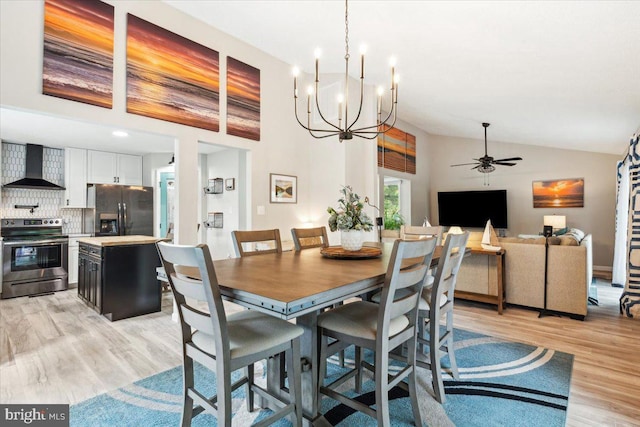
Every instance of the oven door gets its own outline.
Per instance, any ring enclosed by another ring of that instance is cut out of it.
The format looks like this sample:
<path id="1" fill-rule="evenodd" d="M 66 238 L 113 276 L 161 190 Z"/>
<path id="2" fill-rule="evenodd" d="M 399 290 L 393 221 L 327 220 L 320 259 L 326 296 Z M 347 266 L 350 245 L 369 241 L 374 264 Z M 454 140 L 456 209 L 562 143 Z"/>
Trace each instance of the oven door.
<path id="1" fill-rule="evenodd" d="M 68 239 L 54 239 L 50 240 L 30 241 L 3 241 L 3 282 L 21 282 L 35 280 L 47 280 L 62 277 L 67 275 L 68 262 Z"/>

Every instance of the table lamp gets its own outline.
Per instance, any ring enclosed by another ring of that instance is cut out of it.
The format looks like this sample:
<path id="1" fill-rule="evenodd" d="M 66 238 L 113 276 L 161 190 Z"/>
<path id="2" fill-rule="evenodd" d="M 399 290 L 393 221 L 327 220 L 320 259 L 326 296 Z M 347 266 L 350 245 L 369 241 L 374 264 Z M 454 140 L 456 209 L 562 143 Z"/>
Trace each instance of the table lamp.
<path id="1" fill-rule="evenodd" d="M 552 235 L 554 231 L 561 229 L 566 227 L 566 216 L 562 215 L 544 215 L 543 220 L 543 234 L 548 237 Z"/>

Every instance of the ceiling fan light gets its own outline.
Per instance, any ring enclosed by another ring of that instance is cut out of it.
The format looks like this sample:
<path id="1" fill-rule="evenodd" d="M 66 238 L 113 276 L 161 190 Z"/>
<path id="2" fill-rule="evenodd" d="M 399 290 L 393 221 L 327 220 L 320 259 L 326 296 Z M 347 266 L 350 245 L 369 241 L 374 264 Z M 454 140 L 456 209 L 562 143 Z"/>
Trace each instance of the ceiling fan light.
<path id="1" fill-rule="evenodd" d="M 495 171 L 495 166 L 488 164 L 490 165 L 482 165 L 477 168 L 477 170 L 481 173 L 490 173 L 494 171 Z"/>

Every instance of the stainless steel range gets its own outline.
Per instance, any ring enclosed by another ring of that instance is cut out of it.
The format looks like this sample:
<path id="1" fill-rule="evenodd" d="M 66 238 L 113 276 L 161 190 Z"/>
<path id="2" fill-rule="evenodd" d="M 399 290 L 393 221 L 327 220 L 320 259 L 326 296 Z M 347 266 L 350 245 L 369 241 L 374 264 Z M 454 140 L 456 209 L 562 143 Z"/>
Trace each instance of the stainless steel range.
<path id="1" fill-rule="evenodd" d="M 5 299 L 15 297 L 53 292 L 68 289 L 68 236 L 62 235 L 62 220 L 58 218 L 51 219 L 17 218 L 0 220 L 1 229 L 0 233 L 3 238 L 2 249 L 2 258 L 3 262 L 2 271 L 3 276 L 1 297 Z"/>

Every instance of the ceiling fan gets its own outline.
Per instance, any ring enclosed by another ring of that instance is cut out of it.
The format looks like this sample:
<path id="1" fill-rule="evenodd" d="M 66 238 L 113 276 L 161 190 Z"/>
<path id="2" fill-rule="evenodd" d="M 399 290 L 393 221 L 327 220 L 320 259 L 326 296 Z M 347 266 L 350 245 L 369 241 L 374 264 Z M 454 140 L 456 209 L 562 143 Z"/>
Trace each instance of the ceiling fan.
<path id="1" fill-rule="evenodd" d="M 450 166 L 452 167 L 470 165 L 476 165 L 472 169 L 476 169 L 482 173 L 489 173 L 495 170 L 495 165 L 508 166 L 512 166 L 516 165 L 515 161 L 524 160 L 520 157 L 515 157 L 499 159 L 495 159 L 487 154 L 487 129 L 490 125 L 490 123 L 481 123 L 484 128 L 485 137 L 484 141 L 485 151 L 485 155 L 477 159 L 473 159 L 477 161 L 472 163 L 456 164 Z"/>

